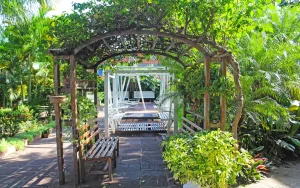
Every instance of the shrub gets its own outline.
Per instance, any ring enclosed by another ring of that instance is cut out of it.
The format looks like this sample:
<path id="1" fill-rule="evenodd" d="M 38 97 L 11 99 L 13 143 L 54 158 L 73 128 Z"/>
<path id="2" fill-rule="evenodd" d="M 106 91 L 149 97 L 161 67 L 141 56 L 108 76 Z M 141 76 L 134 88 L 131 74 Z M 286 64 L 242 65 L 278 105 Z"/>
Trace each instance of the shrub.
<path id="1" fill-rule="evenodd" d="M 18 138 L 25 139 L 29 141 L 30 142 L 32 142 L 34 138 L 34 137 L 31 133 L 25 132 L 23 133 L 21 133 L 16 136 Z"/>
<path id="2" fill-rule="evenodd" d="M 8 108 L 2 109 L 0 109 L 0 133 L 4 135 L 5 136 L 13 136 L 19 132 L 21 125 L 21 123 L 32 119 L 32 111 L 29 110 L 29 108 L 23 105 L 19 105 L 17 109 Z"/>
<path id="3" fill-rule="evenodd" d="M 219 131 L 203 132 L 197 133 L 193 135 L 185 134 L 180 134 L 171 136 L 161 144 L 166 149 L 163 153 L 164 160 L 166 161 L 168 167 L 174 174 L 174 178 L 179 180 L 182 184 L 190 181 L 199 185 L 202 187 L 226 187 L 237 184 L 237 178 L 244 180 L 250 179 L 255 180 L 261 178 L 254 166 L 254 161 L 249 153 L 244 150 L 238 151 L 236 148 L 238 147 L 235 139 L 233 138 L 231 133 Z"/>

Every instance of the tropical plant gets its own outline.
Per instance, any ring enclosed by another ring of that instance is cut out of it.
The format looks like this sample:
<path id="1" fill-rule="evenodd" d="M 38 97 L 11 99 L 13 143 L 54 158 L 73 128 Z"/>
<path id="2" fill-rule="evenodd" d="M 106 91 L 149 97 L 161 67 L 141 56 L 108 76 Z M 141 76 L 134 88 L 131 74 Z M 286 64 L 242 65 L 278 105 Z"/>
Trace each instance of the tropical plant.
<path id="1" fill-rule="evenodd" d="M 33 16 L 28 17 L 24 20 L 16 22 L 10 22 L 2 29 L 0 40 L 0 70 L 1 80 L 5 81 L 0 83 L 0 87 L 2 106 L 12 106 L 17 103 L 27 101 L 30 103 L 39 96 L 45 93 L 38 93 L 38 91 L 43 91 L 43 84 L 51 86 L 51 82 L 47 78 L 49 68 L 46 71 L 45 67 L 49 67 L 49 63 L 41 63 L 41 69 L 37 71 L 34 69 L 33 65 L 38 62 L 52 62 L 52 59 L 47 52 L 50 42 L 52 39 L 49 35 L 49 27 L 52 19 L 44 17 L 49 9 L 47 6 L 43 6 L 39 9 L 37 9 L 37 14 Z M 16 0 L 12 2 L 19 3 L 22 1 Z M 3 6 L 6 6 L 5 3 L 10 3 L 10 1 L 5 1 Z M 41 78 L 42 74 L 44 78 Z"/>
<path id="2" fill-rule="evenodd" d="M 237 146 L 237 141 L 233 138 L 231 133 L 219 131 L 204 132 L 200 132 L 192 135 L 184 134 L 175 135 L 168 137 L 166 141 L 163 141 L 162 145 L 164 148 L 163 157 L 166 162 L 168 167 L 174 174 L 174 178 L 179 180 L 182 184 L 190 181 L 199 185 L 202 187 L 226 187 L 237 184 L 237 178 L 241 181 L 253 181 L 259 179 L 260 175 L 256 169 L 255 163 L 250 154 L 245 150 L 236 150 Z"/>
<path id="3" fill-rule="evenodd" d="M 300 10 L 299 7 L 288 7 L 280 8 L 270 4 L 266 12 L 258 12 L 255 18 L 257 25 L 254 30 L 245 34 L 236 44 L 236 51 L 241 63 L 241 72 L 243 76 L 241 80 L 245 98 L 243 113 L 240 123 L 240 140 L 243 147 L 256 152 L 257 148 L 260 148 L 261 152 L 272 160 L 276 160 L 296 153 L 299 149 L 299 143 L 295 135 L 299 131 L 298 120 L 293 112 L 289 112 L 288 108 L 291 100 L 295 100 L 299 99 L 299 85 L 295 81 L 299 80 L 299 63 L 300 57 L 298 51 L 300 50 L 299 45 L 299 23 L 300 17 L 295 13 Z"/>

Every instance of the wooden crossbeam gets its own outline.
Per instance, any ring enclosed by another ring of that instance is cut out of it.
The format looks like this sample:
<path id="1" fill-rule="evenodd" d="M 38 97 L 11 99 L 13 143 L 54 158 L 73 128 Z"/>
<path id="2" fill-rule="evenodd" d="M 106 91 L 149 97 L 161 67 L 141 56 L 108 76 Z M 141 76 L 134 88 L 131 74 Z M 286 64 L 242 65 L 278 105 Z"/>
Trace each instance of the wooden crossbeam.
<path id="1" fill-rule="evenodd" d="M 106 39 L 104 38 L 102 39 L 104 43 L 109 49 L 113 54 L 115 51 L 108 43 Z"/>

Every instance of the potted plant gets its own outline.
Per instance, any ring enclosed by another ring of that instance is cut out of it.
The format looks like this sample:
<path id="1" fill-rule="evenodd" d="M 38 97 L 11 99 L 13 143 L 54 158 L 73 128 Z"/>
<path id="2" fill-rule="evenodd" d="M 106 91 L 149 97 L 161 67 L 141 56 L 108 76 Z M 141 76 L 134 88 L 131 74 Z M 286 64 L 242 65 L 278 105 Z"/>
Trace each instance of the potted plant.
<path id="1" fill-rule="evenodd" d="M 50 128 L 49 127 L 45 127 L 42 132 L 42 138 L 48 138 L 50 134 Z"/>

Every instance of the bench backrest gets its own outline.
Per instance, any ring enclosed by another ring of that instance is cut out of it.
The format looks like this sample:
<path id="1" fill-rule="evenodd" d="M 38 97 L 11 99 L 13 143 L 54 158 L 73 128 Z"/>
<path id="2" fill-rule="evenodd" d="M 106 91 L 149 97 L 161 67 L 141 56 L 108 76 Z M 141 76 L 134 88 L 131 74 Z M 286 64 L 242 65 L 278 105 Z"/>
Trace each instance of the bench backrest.
<path id="1" fill-rule="evenodd" d="M 80 128 L 79 136 L 80 144 L 79 151 L 82 156 L 86 154 L 88 150 L 92 147 L 93 143 L 97 142 L 97 140 L 101 137 L 100 133 L 100 129 L 98 128 L 97 119 L 90 121 Z"/>

